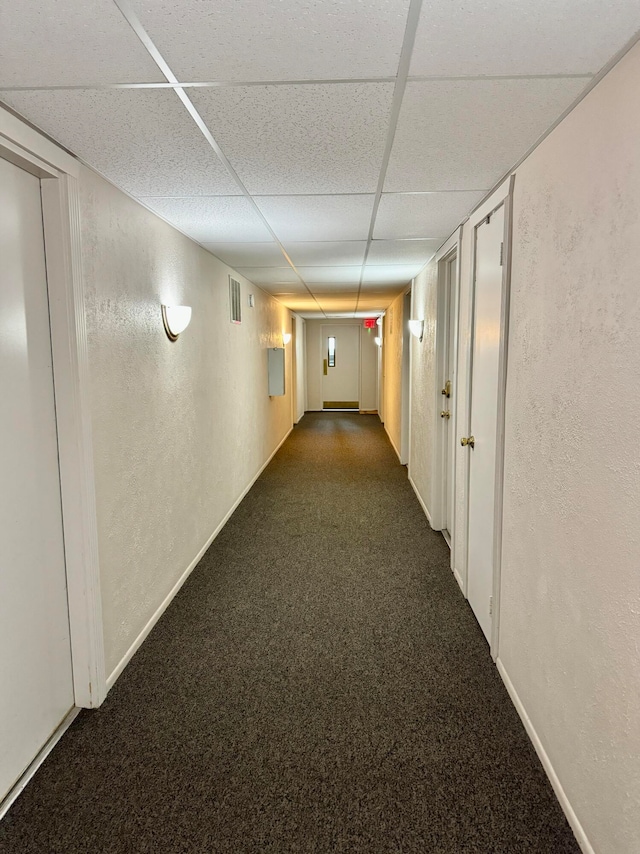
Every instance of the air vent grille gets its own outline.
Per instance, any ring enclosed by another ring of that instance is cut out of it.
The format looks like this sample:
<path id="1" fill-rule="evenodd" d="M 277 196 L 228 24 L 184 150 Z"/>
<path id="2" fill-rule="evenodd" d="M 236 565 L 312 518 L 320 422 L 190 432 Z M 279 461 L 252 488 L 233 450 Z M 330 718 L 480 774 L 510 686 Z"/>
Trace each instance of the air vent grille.
<path id="1" fill-rule="evenodd" d="M 241 289 L 240 282 L 229 276 L 230 311 L 230 318 L 232 323 L 241 324 Z"/>

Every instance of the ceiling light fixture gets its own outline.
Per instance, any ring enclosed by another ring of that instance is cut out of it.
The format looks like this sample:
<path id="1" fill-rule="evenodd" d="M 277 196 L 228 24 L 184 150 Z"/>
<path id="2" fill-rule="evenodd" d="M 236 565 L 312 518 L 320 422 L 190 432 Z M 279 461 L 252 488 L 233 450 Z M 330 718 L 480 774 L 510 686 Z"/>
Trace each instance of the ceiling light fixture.
<path id="1" fill-rule="evenodd" d="M 418 338 L 421 343 L 423 339 L 424 329 L 424 320 L 410 319 L 408 322 L 410 332 L 414 337 Z"/>
<path id="2" fill-rule="evenodd" d="M 191 320 L 192 310 L 190 306 L 172 306 L 162 305 L 161 308 L 164 327 L 167 335 L 171 341 L 175 341 L 178 337 L 188 326 Z"/>

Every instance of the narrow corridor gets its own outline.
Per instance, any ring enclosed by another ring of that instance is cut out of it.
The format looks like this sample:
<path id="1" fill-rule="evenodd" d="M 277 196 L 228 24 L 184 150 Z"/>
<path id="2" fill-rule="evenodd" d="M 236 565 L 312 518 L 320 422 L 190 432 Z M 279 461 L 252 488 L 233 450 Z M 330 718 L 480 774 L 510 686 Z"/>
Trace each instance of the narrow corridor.
<path id="1" fill-rule="evenodd" d="M 79 852 L 274 852 L 422 852 L 563 853 L 579 849 L 491 659 L 486 642 L 449 569 L 446 543 L 428 524 L 376 415 L 308 413 L 234 514 L 99 710 L 82 713 L 0 826 L 0 850 L 14 854 L 75 854 Z"/>

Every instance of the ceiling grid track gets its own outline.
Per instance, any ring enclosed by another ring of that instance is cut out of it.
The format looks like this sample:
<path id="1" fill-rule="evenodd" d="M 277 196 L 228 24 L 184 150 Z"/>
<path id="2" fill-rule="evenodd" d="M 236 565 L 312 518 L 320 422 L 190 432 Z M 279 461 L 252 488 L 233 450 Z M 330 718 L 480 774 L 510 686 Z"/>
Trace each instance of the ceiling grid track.
<path id="1" fill-rule="evenodd" d="M 245 198 L 273 238 L 291 269 L 314 301 L 325 318 L 328 317 L 319 302 L 293 263 L 280 240 L 226 156 L 178 80 L 145 30 L 128 0 L 112 0 L 120 11 L 171 86 L 204 137 L 225 167 Z"/>
<path id="2" fill-rule="evenodd" d="M 358 311 L 367 261 L 373 238 L 373 234 L 394 140 L 400 112 L 409 74 L 410 65 L 422 6 L 422 0 L 411 0 L 409 8 L 394 90 L 392 100 L 387 135 L 371 217 L 353 316 L 355 318 Z"/>

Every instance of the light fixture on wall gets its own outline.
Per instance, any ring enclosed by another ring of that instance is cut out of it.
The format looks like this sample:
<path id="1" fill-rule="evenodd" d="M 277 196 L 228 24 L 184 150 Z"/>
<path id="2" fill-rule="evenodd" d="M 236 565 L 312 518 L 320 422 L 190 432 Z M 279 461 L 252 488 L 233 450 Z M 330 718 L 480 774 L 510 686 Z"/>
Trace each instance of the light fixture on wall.
<path id="1" fill-rule="evenodd" d="M 192 310 L 190 306 L 173 306 L 161 305 L 163 323 L 166 333 L 170 340 L 175 341 L 178 337 L 189 325 L 191 318 Z"/>
<path id="2" fill-rule="evenodd" d="M 374 339 L 375 344 L 379 347 L 383 346 L 382 345 L 382 338 L 378 336 L 377 335 Z"/>
<path id="3" fill-rule="evenodd" d="M 424 329 L 424 320 L 410 319 L 408 322 L 410 332 L 414 337 L 418 338 L 421 343 L 423 339 Z"/>
<path id="4" fill-rule="evenodd" d="M 292 338 L 292 334 L 287 332 L 282 334 L 282 338 L 283 342 L 283 346 L 286 346 L 290 342 Z"/>

